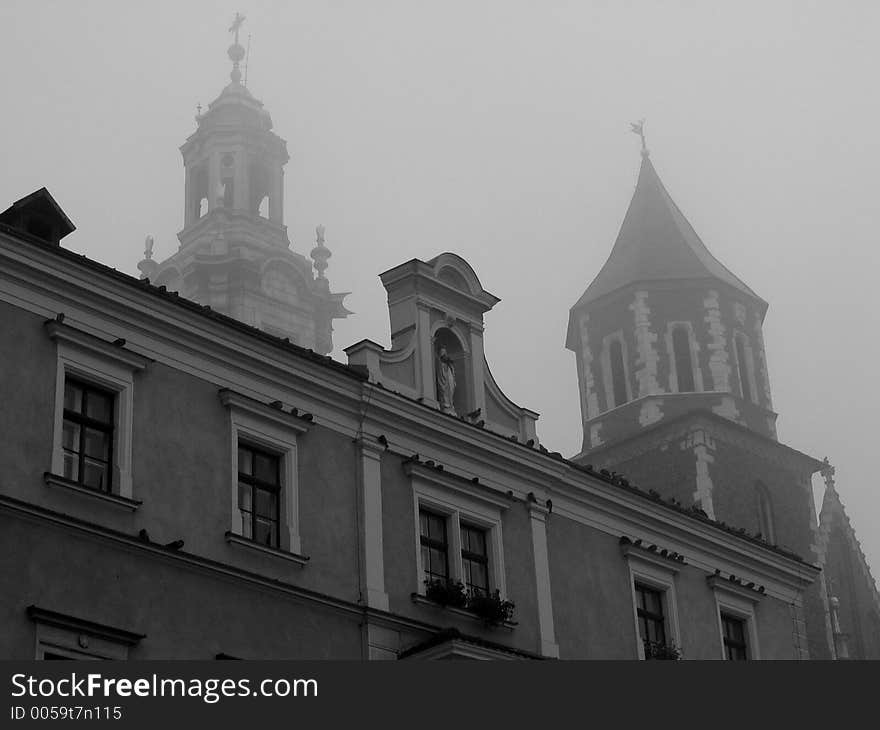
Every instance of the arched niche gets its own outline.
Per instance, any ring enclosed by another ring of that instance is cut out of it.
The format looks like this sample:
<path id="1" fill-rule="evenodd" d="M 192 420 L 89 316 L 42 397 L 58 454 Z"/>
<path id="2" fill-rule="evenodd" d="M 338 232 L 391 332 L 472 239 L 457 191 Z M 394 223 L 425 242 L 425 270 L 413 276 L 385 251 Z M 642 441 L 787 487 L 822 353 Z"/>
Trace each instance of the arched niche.
<path id="1" fill-rule="evenodd" d="M 453 368 L 455 379 L 455 385 L 452 401 L 453 407 L 456 415 L 463 416 L 471 411 L 473 402 L 472 385 L 470 381 L 470 354 L 457 334 L 449 326 L 440 326 L 434 331 L 433 339 L 434 370 L 436 397 L 442 408 L 443 400 L 441 396 L 439 377 L 441 358 L 441 351 L 445 349 L 446 354 Z"/>

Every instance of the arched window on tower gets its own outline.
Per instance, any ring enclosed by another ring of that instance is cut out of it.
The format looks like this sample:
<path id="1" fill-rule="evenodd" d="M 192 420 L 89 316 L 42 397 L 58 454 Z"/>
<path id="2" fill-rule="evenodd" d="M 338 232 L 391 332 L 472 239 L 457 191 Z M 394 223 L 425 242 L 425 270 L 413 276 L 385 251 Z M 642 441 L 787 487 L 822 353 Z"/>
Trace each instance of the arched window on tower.
<path id="1" fill-rule="evenodd" d="M 611 342 L 609 354 L 612 380 L 613 402 L 612 407 L 620 406 L 628 401 L 627 393 L 625 365 L 622 343 L 619 339 L 615 339 Z"/>
<path id="2" fill-rule="evenodd" d="M 206 214 L 209 208 L 208 199 L 209 192 L 208 187 L 208 177 L 207 166 L 204 164 L 194 168 L 191 173 L 191 187 L 189 204 L 191 212 L 191 219 L 196 220 Z"/>
<path id="3" fill-rule="evenodd" d="M 742 334 L 738 333 L 734 336 L 734 344 L 742 398 L 748 401 L 754 401 L 754 396 L 751 385 L 752 373 L 750 353 L 745 338 Z"/>
<path id="4" fill-rule="evenodd" d="M 690 335 L 687 328 L 683 326 L 676 326 L 672 331 L 672 337 L 673 357 L 675 365 L 677 385 L 677 392 L 695 392 L 696 388 L 691 351 Z"/>
<path id="5" fill-rule="evenodd" d="M 776 542 L 772 505 L 769 492 L 765 485 L 758 481 L 755 488 L 756 496 L 756 504 L 759 532 L 763 539 L 771 544 L 775 544 Z"/>

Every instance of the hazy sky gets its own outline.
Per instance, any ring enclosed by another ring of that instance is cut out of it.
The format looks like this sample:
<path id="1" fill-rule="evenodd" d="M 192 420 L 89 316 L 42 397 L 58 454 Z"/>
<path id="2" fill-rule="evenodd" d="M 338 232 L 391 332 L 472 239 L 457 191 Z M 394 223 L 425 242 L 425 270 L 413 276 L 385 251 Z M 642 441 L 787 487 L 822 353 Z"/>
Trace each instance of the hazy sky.
<path id="1" fill-rule="evenodd" d="M 196 104 L 208 105 L 228 82 L 227 29 L 236 9 L 247 16 L 242 41 L 252 34 L 248 88 L 266 104 L 293 157 L 286 167 L 286 220 L 294 250 L 308 254 L 317 224 L 324 223 L 332 256 L 327 274 L 334 290 L 353 292 L 345 302 L 357 315 L 336 324 L 334 357 L 345 360 L 341 349 L 365 337 L 389 345 L 386 295 L 376 274 L 412 257 L 427 259 L 447 249 L 465 257 L 500 303 L 486 318 L 486 354 L 498 383 L 513 400 L 542 414 L 538 431 L 546 446 L 570 456 L 580 449 L 581 431 L 574 355 L 563 348 L 568 310 L 596 274 L 610 251 L 634 187 L 639 161 L 638 142 L 628 123 L 644 116 L 653 162 L 671 194 L 712 252 L 770 304 L 764 331 L 780 440 L 837 466 L 837 486 L 871 563 L 880 572 L 880 507 L 874 451 L 880 407 L 880 319 L 875 282 L 878 269 L 879 51 L 880 3 L 872 2 L 505 2 L 354 2 L 112 2 L 0 0 L 5 90 L 0 135 L 4 141 L 0 207 L 46 185 L 78 227 L 63 245 L 135 275 L 145 235 L 154 234 L 159 260 L 175 251 L 183 217 L 183 168 L 178 148 L 195 127 Z"/>

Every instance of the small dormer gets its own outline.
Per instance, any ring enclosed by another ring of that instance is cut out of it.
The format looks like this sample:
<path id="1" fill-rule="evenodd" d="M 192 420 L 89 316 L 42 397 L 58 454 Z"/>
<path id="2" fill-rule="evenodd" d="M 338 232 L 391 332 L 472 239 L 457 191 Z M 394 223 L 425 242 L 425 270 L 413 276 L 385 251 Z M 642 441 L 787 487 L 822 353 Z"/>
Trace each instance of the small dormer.
<path id="1" fill-rule="evenodd" d="M 75 229 L 74 225 L 48 191 L 44 187 L 17 201 L 0 214 L 0 222 L 15 229 L 28 234 L 52 244 L 60 245 L 60 240 Z"/>
<path id="2" fill-rule="evenodd" d="M 371 380 L 450 415 L 476 423 L 482 422 L 486 428 L 524 441 L 536 440 L 535 423 L 539 414 L 518 406 L 507 398 L 494 381 L 485 358 L 483 344 L 484 314 L 492 309 L 500 300 L 483 288 L 475 272 L 465 260 L 453 253 L 444 253 L 426 262 L 415 258 L 379 275 L 387 291 L 391 331 L 391 348 L 387 349 L 367 339 L 346 349 L 350 364 L 367 367 Z"/>

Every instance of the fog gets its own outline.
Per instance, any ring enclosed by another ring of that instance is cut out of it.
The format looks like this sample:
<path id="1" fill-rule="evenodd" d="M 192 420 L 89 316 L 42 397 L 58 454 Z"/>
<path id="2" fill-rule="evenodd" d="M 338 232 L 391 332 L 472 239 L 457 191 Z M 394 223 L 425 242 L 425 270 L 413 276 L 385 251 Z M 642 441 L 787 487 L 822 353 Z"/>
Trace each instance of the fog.
<path id="1" fill-rule="evenodd" d="M 640 160 L 638 140 L 628 123 L 643 117 L 652 160 L 672 196 L 714 255 L 770 304 L 764 332 L 780 441 L 835 464 L 838 489 L 871 563 L 880 567 L 880 503 L 872 457 L 879 413 L 878 274 L 877 131 L 880 6 L 876 3 L 530 2 L 244 2 L 63 2 L 3 0 L 5 91 L 0 123 L 5 171 L 0 178 L 0 208 L 45 185 L 79 228 L 63 245 L 134 275 L 146 234 L 152 234 L 159 261 L 175 251 L 183 220 L 184 180 L 179 147 L 195 128 L 196 105 L 214 100 L 229 79 L 227 28 L 236 10 L 247 16 L 241 42 L 250 37 L 248 89 L 265 104 L 292 157 L 286 168 L 285 216 L 294 250 L 308 254 L 317 224 L 325 224 L 331 288 L 352 293 L 345 304 L 357 314 L 336 323 L 334 356 L 363 337 L 390 344 L 385 294 L 377 274 L 405 260 L 454 251 L 469 261 L 488 290 L 503 300 L 486 318 L 485 352 L 499 385 L 515 402 L 539 412 L 542 443 L 569 456 L 580 450 L 581 429 L 574 355 L 563 348 L 568 310 L 599 270 L 610 251 L 633 190 Z"/>

